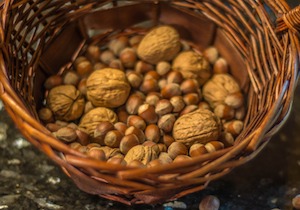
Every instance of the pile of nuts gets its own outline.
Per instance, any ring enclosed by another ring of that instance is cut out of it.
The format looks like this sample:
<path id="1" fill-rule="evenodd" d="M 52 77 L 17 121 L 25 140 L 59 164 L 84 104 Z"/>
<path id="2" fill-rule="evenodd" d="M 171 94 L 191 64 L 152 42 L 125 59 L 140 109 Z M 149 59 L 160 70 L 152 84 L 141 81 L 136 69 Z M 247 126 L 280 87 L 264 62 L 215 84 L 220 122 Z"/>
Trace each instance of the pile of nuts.
<path id="1" fill-rule="evenodd" d="M 236 138 L 243 128 L 243 119 L 245 114 L 244 97 L 238 84 L 229 73 L 229 67 L 225 59 L 220 56 L 217 49 L 212 46 L 201 52 L 187 42 L 181 39 L 175 28 L 167 25 L 160 25 L 143 34 L 138 33 L 134 34 L 117 36 L 101 46 L 93 45 L 87 46 L 85 55 L 77 58 L 73 64 L 73 69 L 68 70 L 59 75 L 51 75 L 45 82 L 45 103 L 38 113 L 40 118 L 56 138 L 70 145 L 70 147 L 99 160 L 136 167 L 147 167 L 174 162 L 184 161 L 203 154 L 213 152 L 233 145 Z"/>

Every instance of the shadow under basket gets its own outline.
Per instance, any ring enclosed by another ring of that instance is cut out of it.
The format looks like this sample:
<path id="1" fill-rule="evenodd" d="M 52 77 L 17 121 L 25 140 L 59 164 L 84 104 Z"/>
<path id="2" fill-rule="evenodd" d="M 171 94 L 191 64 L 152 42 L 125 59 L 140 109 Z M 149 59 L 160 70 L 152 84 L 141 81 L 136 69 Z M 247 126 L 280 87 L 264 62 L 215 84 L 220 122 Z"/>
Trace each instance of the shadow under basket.
<path id="1" fill-rule="evenodd" d="M 239 1 L 225 0 L 182 1 L 152 0 L 137 1 L 101 0 L 96 1 L 84 0 L 76 1 L 28 0 L 20 1 L 6 0 L 1 4 L 0 53 L 0 95 L 7 111 L 25 138 L 56 162 L 81 190 L 130 205 L 135 204 L 154 204 L 176 199 L 205 188 L 210 181 L 220 178 L 236 167 L 254 158 L 284 123 L 290 111 L 299 72 L 299 51 L 300 7 L 291 10 L 284 0 Z M 56 74 L 71 65 L 75 58 L 82 53 L 87 45 L 98 42 L 103 42 L 111 36 L 130 28 L 137 29 L 146 24 L 151 27 L 160 24 L 168 24 L 174 26 L 179 32 L 182 38 L 193 43 L 201 50 L 213 44 L 230 65 L 231 73 L 239 83 L 247 97 L 247 112 L 244 123 L 244 128 L 232 147 L 197 157 L 185 162 L 147 168 L 134 169 L 124 166 L 111 164 L 89 158 L 54 138 L 37 117 L 37 111 L 42 105 L 44 90 L 43 84 L 47 77 Z"/>

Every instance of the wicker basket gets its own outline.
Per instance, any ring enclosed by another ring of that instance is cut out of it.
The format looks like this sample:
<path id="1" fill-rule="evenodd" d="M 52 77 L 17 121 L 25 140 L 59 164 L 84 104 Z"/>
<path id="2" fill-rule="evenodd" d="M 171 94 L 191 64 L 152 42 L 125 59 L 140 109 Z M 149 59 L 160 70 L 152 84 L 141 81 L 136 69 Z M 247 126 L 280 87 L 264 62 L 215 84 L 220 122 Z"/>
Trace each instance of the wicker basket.
<path id="1" fill-rule="evenodd" d="M 284 123 L 289 113 L 299 72 L 299 55 L 300 7 L 291 10 L 284 0 L 197 0 L 174 1 L 170 0 L 130 0 L 126 1 L 116 0 L 75 0 L 5 0 L 1 6 L 1 17 L 0 38 L 1 42 L 0 63 L 0 95 L 7 111 L 24 136 L 34 145 L 55 161 L 82 191 L 127 204 L 152 204 L 174 199 L 204 189 L 210 181 L 220 178 L 236 167 L 254 158 Z M 134 169 L 119 165 L 114 165 L 91 159 L 76 151 L 54 138 L 38 119 L 36 110 L 41 107 L 43 98 L 43 83 L 48 76 L 55 74 L 71 64 L 82 51 L 85 45 L 108 37 L 116 32 L 129 27 L 137 26 L 144 21 L 152 25 L 163 23 L 173 25 L 184 39 L 190 40 L 202 49 L 210 45 L 215 45 L 229 63 L 233 74 L 247 94 L 247 111 L 244 130 L 237 139 L 234 146 L 184 162 L 150 168 Z"/>

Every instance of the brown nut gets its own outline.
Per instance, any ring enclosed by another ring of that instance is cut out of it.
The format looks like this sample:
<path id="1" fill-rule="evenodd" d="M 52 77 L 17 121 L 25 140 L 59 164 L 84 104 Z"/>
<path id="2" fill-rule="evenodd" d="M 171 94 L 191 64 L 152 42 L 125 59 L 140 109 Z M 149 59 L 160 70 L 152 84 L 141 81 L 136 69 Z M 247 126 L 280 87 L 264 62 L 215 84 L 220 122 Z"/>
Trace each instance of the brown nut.
<path id="1" fill-rule="evenodd" d="M 227 61 L 223 58 L 222 59 L 221 57 L 217 59 L 213 66 L 213 73 L 216 74 L 221 74 L 228 73 L 229 71 L 229 69 Z"/>
<path id="2" fill-rule="evenodd" d="M 158 159 L 163 163 L 161 164 L 168 164 L 173 162 L 173 160 L 169 155 L 167 152 L 161 152 L 159 155 Z"/>
<path id="3" fill-rule="evenodd" d="M 149 71 L 154 70 L 154 66 L 153 65 L 140 60 L 140 61 L 137 62 L 135 66 L 135 71 L 141 74 L 143 74 Z"/>
<path id="4" fill-rule="evenodd" d="M 80 144 L 84 146 L 88 145 L 89 141 L 89 136 L 83 129 L 79 129 L 79 128 L 75 130 L 77 136 L 77 140 Z"/>
<path id="5" fill-rule="evenodd" d="M 59 129 L 63 127 L 55 123 L 47 123 L 46 126 L 47 129 L 52 132 L 55 132 Z"/>
<path id="6" fill-rule="evenodd" d="M 162 78 L 158 81 L 158 85 L 161 90 L 168 84 L 167 79 L 163 78 Z"/>
<path id="7" fill-rule="evenodd" d="M 173 161 L 174 163 L 177 162 L 175 163 L 181 162 L 185 162 L 192 159 L 190 156 L 186 155 L 179 155 L 176 157 L 175 158 Z"/>
<path id="8" fill-rule="evenodd" d="M 151 79 L 153 79 L 157 81 L 160 79 L 160 75 L 154 70 L 150 70 L 152 71 L 147 71 L 149 72 L 145 73 L 144 78 L 144 80 Z"/>
<path id="9" fill-rule="evenodd" d="M 58 139 L 68 143 L 75 141 L 77 138 L 77 137 L 76 133 L 74 129 L 69 127 L 65 127 L 61 128 L 57 131 L 55 133 L 56 138 L 58 138 Z"/>
<path id="10" fill-rule="evenodd" d="M 81 56 L 77 57 L 74 61 L 74 66 L 78 65 L 80 62 L 84 61 L 88 61 L 88 58 L 84 56 Z"/>
<path id="11" fill-rule="evenodd" d="M 196 105 L 190 105 L 186 106 L 180 113 L 180 117 L 181 116 L 194 112 L 194 111 L 198 110 L 198 106 Z"/>
<path id="12" fill-rule="evenodd" d="M 206 59 L 212 64 L 214 64 L 217 60 L 219 56 L 219 53 L 217 48 L 212 46 L 208 47 L 207 49 L 205 49 L 203 53 Z"/>
<path id="13" fill-rule="evenodd" d="M 167 153 L 169 154 L 170 158 L 174 159 L 173 160 L 179 155 L 186 155 L 188 154 L 188 150 L 186 146 L 182 143 L 178 142 L 174 142 L 168 147 L 168 151 Z"/>
<path id="14" fill-rule="evenodd" d="M 170 101 L 171 100 L 164 99 L 162 99 L 158 101 L 156 105 L 155 110 L 156 114 L 161 115 L 159 116 L 171 113 L 173 109 L 173 107 Z"/>
<path id="15" fill-rule="evenodd" d="M 159 159 L 155 159 L 151 161 L 147 164 L 148 169 L 150 167 L 155 167 L 159 166 L 163 164 L 161 160 Z"/>
<path id="16" fill-rule="evenodd" d="M 163 61 L 161 61 L 157 63 L 156 67 L 156 71 L 159 75 L 163 76 L 167 74 L 171 69 L 171 64 L 169 62 Z"/>
<path id="17" fill-rule="evenodd" d="M 124 67 L 120 59 L 115 59 L 111 60 L 111 61 L 108 66 L 109 67 L 115 69 L 121 70 L 124 71 Z"/>
<path id="18" fill-rule="evenodd" d="M 74 71 L 70 71 L 72 70 L 68 71 L 64 74 L 63 79 L 63 84 L 68 85 L 72 85 L 77 86 L 80 80 L 80 78 L 78 74 Z"/>
<path id="19" fill-rule="evenodd" d="M 151 92 L 147 94 L 145 101 L 146 103 L 152 105 L 152 106 L 156 106 L 156 105 L 161 98 L 161 97 L 160 93 L 156 92 Z"/>
<path id="20" fill-rule="evenodd" d="M 220 202 L 218 198 L 217 197 L 212 195 L 207 195 L 209 196 L 204 197 L 201 201 L 199 205 L 199 210 L 218 210 L 220 206 Z"/>
<path id="21" fill-rule="evenodd" d="M 109 65 L 112 60 L 116 59 L 115 55 L 114 54 L 111 50 L 106 50 L 102 52 L 100 56 L 100 59 L 104 64 Z"/>
<path id="22" fill-rule="evenodd" d="M 222 132 L 221 136 L 219 140 L 223 143 L 225 147 L 229 147 L 234 145 L 234 142 L 235 140 L 232 134 L 228 132 Z"/>
<path id="23" fill-rule="evenodd" d="M 165 136 L 164 134 L 161 140 L 161 142 L 167 146 L 168 147 L 176 140 L 170 135 L 165 134 Z"/>
<path id="24" fill-rule="evenodd" d="M 158 118 L 157 114 L 155 112 L 155 107 L 151 105 L 147 104 L 144 104 L 140 106 L 138 110 L 138 115 L 142 117 L 145 121 L 145 122 L 149 124 L 153 124 L 157 122 Z"/>
<path id="25" fill-rule="evenodd" d="M 171 84 L 167 84 L 163 89 L 162 87 L 161 93 L 162 97 L 168 99 L 172 98 L 174 96 L 178 96 L 182 94 L 181 89 L 180 91 L 180 86 L 178 84 L 174 83 L 169 83 Z"/>
<path id="26" fill-rule="evenodd" d="M 133 134 L 137 136 L 140 144 L 142 144 L 145 140 L 146 139 L 145 136 L 144 132 L 140 129 L 136 127 L 132 126 L 131 126 L 127 128 L 125 132 L 125 136 L 130 135 L 128 134 Z"/>
<path id="27" fill-rule="evenodd" d="M 140 43 L 140 42 L 143 38 L 143 36 L 141 35 L 135 35 L 132 37 L 130 37 L 129 42 L 130 46 L 134 46 Z"/>
<path id="28" fill-rule="evenodd" d="M 158 143 L 157 145 L 159 150 L 159 153 L 163 152 L 167 152 L 167 146 L 166 145 L 162 143 Z"/>
<path id="29" fill-rule="evenodd" d="M 192 145 L 189 150 L 189 154 L 191 157 L 195 157 L 208 153 L 208 152 L 203 144 L 200 143 L 196 143 Z"/>
<path id="30" fill-rule="evenodd" d="M 106 159 L 106 157 L 104 151 L 99 148 L 95 147 L 92 148 L 87 151 L 87 155 L 93 158 L 101 161 L 105 161 Z"/>
<path id="31" fill-rule="evenodd" d="M 139 87 L 142 83 L 143 82 L 143 78 L 142 75 L 137 72 L 133 71 L 129 71 L 131 72 L 127 72 L 126 75 L 128 81 L 131 86 L 131 87 L 135 88 L 139 88 Z"/>
<path id="32" fill-rule="evenodd" d="M 75 68 L 77 73 L 80 77 L 84 77 L 88 75 L 93 71 L 93 67 L 90 61 L 86 60 L 84 60 L 75 65 Z"/>
<path id="33" fill-rule="evenodd" d="M 139 140 L 137 136 L 135 134 L 131 133 L 132 134 L 126 135 L 121 139 L 120 146 L 119 145 L 120 150 L 124 155 L 127 154 L 128 151 L 133 147 L 137 145 L 139 145 Z"/>
<path id="34" fill-rule="evenodd" d="M 128 167 L 137 168 L 145 168 L 146 166 L 139 160 L 134 160 L 130 161 L 127 165 Z"/>
<path id="35" fill-rule="evenodd" d="M 124 157 L 112 157 L 108 159 L 107 162 L 107 163 L 111 164 L 118 165 L 126 166 L 127 164 L 125 160 L 124 161 Z"/>
<path id="36" fill-rule="evenodd" d="M 86 146 L 88 150 L 95 147 L 99 148 L 102 146 L 100 144 L 96 143 L 90 143 L 87 145 Z"/>
<path id="37" fill-rule="evenodd" d="M 180 85 L 180 88 L 183 94 L 194 93 L 198 93 L 200 91 L 198 82 L 196 81 L 198 80 L 192 79 L 188 79 L 184 80 Z"/>
<path id="38" fill-rule="evenodd" d="M 176 71 L 170 71 L 167 75 L 167 83 L 172 83 L 181 84 L 183 80 L 184 79 L 182 74 L 180 73 L 182 72 Z"/>
<path id="39" fill-rule="evenodd" d="M 144 102 L 144 100 L 140 95 L 136 94 L 131 94 L 128 98 L 125 105 L 126 106 L 126 110 L 129 114 L 134 115 L 138 113 L 138 109 Z"/>
<path id="40" fill-rule="evenodd" d="M 300 209 L 300 194 L 296 195 L 292 200 L 292 204 L 295 209 Z"/>
<path id="41" fill-rule="evenodd" d="M 127 112 L 125 107 L 123 106 L 122 106 L 118 108 L 116 113 L 118 118 L 119 123 L 120 122 L 127 123 L 128 117 L 129 117 L 129 113 Z"/>
<path id="42" fill-rule="evenodd" d="M 155 124 L 151 124 L 147 126 L 145 130 L 145 134 L 146 140 L 152 141 L 156 143 L 158 143 L 160 139 L 160 131 L 159 127 Z"/>
<path id="43" fill-rule="evenodd" d="M 87 91 L 86 84 L 86 78 L 84 78 L 80 80 L 77 86 L 77 89 L 84 95 L 86 95 Z"/>
<path id="44" fill-rule="evenodd" d="M 231 107 L 235 109 L 239 108 L 243 105 L 244 101 L 244 98 L 242 93 L 240 92 L 236 92 L 234 93 L 228 94 L 225 99 L 224 102 L 226 104 Z"/>
<path id="45" fill-rule="evenodd" d="M 120 122 L 116 122 L 114 125 L 115 129 L 119 131 L 124 135 L 125 135 L 125 132 L 128 127 L 126 124 L 127 123 Z"/>
<path id="46" fill-rule="evenodd" d="M 151 92 L 155 92 L 159 90 L 159 86 L 158 85 L 157 80 L 153 79 L 149 78 L 151 79 L 143 80 L 143 81 L 140 87 L 139 86 L 139 90 L 146 94 Z"/>
<path id="47" fill-rule="evenodd" d="M 145 131 L 146 125 L 146 124 L 143 118 L 137 115 L 130 115 L 127 120 L 127 125 L 129 126 L 133 126 L 143 131 L 144 129 Z"/>
<path id="48" fill-rule="evenodd" d="M 86 54 L 86 57 L 94 63 L 98 61 L 100 57 L 101 52 L 99 47 L 95 45 L 92 45 L 88 46 Z"/>
<path id="49" fill-rule="evenodd" d="M 135 65 L 137 60 L 137 56 L 135 50 L 131 48 L 127 47 L 123 49 L 120 53 L 119 57 L 121 61 L 125 68 L 134 68 Z"/>
<path id="50" fill-rule="evenodd" d="M 108 45 L 109 49 L 117 56 L 119 56 L 121 51 L 127 47 L 129 43 L 128 42 L 128 37 L 124 36 L 120 36 L 120 37 L 111 40 Z"/>
<path id="51" fill-rule="evenodd" d="M 173 115 L 175 114 L 168 114 L 161 116 L 159 119 L 157 124 L 159 128 L 165 132 L 167 132 L 167 133 L 172 131 L 174 124 L 176 120 L 175 116 Z"/>
<path id="52" fill-rule="evenodd" d="M 214 108 L 214 112 L 216 115 L 217 116 L 222 119 L 229 120 L 233 119 L 235 115 L 235 112 L 233 108 L 225 104 L 219 104 Z"/>
<path id="53" fill-rule="evenodd" d="M 242 121 L 238 120 L 235 120 L 228 122 L 224 124 L 224 127 L 225 131 L 229 132 L 230 133 L 235 137 L 239 135 L 241 132 L 244 126 L 244 123 Z"/>
<path id="54" fill-rule="evenodd" d="M 95 108 L 91 102 L 89 101 L 88 100 L 85 104 L 84 111 L 84 113 L 86 113 L 90 111 Z"/>
<path id="55" fill-rule="evenodd" d="M 186 105 L 197 105 L 199 103 L 200 99 L 200 97 L 198 93 L 189 93 L 184 95 L 183 94 L 183 99 Z"/>
<path id="56" fill-rule="evenodd" d="M 75 142 L 73 142 L 69 144 L 69 147 L 72 149 L 76 150 L 83 145 L 79 144 L 81 143 Z"/>
<path id="57" fill-rule="evenodd" d="M 118 148 L 120 145 L 121 139 L 123 138 L 123 134 L 120 131 L 116 130 L 112 130 L 107 132 L 104 138 L 104 143 L 105 145 L 110 147 L 113 148 Z"/>
<path id="58" fill-rule="evenodd" d="M 99 62 L 98 62 L 94 64 L 93 69 L 94 70 L 99 70 L 107 67 L 107 65 L 103 63 Z"/>
<path id="59" fill-rule="evenodd" d="M 199 101 L 198 108 L 201 109 L 206 109 L 211 110 L 211 109 L 210 105 L 206 102 L 205 101 L 201 101 L 200 103 Z"/>
<path id="60" fill-rule="evenodd" d="M 172 104 L 173 108 L 173 110 L 172 111 L 176 113 L 180 112 L 184 109 L 185 105 L 185 103 L 182 96 L 174 96 L 170 98 L 170 103 Z"/>
<path id="61" fill-rule="evenodd" d="M 59 75 L 53 75 L 49 77 L 48 77 L 44 83 L 44 88 L 45 86 L 46 90 L 49 90 L 57 86 L 62 85 L 63 81 L 62 77 Z"/>
<path id="62" fill-rule="evenodd" d="M 246 112 L 246 110 L 244 106 L 241 107 L 235 110 L 235 118 L 238 120 L 243 120 L 245 116 Z"/>
<path id="63" fill-rule="evenodd" d="M 224 144 L 222 142 L 218 141 L 211 141 L 207 143 L 206 142 L 205 147 L 208 153 L 211 153 L 219 150 L 224 149 Z"/>
<path id="64" fill-rule="evenodd" d="M 94 132 L 93 137 L 100 138 L 100 139 L 104 139 L 104 138 L 108 132 L 114 130 L 115 128 L 113 123 L 108 121 L 102 121 L 104 122 L 99 122 L 96 126 Z"/>
<path id="65" fill-rule="evenodd" d="M 54 122 L 54 119 L 53 114 L 51 110 L 51 109 L 44 107 L 45 108 L 41 108 L 38 112 L 39 120 L 40 118 L 43 122 L 47 123 Z"/>

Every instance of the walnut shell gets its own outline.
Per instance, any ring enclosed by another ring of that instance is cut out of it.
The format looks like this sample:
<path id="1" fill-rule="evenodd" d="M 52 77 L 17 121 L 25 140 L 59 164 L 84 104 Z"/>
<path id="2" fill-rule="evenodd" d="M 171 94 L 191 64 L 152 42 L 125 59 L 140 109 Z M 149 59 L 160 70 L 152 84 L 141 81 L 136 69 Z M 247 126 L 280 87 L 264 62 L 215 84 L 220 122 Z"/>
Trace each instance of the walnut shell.
<path id="1" fill-rule="evenodd" d="M 151 161 L 158 158 L 158 155 L 154 148 L 153 148 L 149 146 L 138 145 L 133 147 L 127 152 L 127 153 L 124 159 L 127 163 L 129 163 L 134 160 L 138 160 L 142 162 L 145 165 Z"/>
<path id="2" fill-rule="evenodd" d="M 174 60 L 172 66 L 173 70 L 178 71 L 180 71 L 185 79 L 195 79 L 198 81 L 199 85 L 203 85 L 211 76 L 211 68 L 209 63 L 204 57 L 204 56 L 199 54 L 199 53 L 192 51 L 184 51 L 177 55 L 177 56 Z"/>
<path id="3" fill-rule="evenodd" d="M 112 108 L 117 107 L 123 105 L 126 101 L 129 95 L 130 91 L 130 85 L 127 80 L 125 73 L 120 70 L 111 68 L 105 68 L 103 69 L 94 71 L 88 78 L 86 82 L 87 90 L 87 98 L 91 101 L 94 106 L 99 107 L 105 107 Z"/>
<path id="4" fill-rule="evenodd" d="M 158 26 L 147 33 L 142 40 L 139 45 L 137 51 L 138 56 L 143 60 L 147 62 L 152 64 L 156 64 L 160 61 L 169 61 L 173 59 L 179 52 L 181 48 L 180 37 L 177 31 L 173 27 L 169 26 Z"/>
<path id="5" fill-rule="evenodd" d="M 189 147 L 195 143 L 200 143 L 204 144 L 210 141 L 218 139 L 221 133 L 221 123 L 219 118 L 212 112 L 206 109 L 197 109 L 197 110 L 181 116 L 176 121 L 173 128 L 173 136 L 176 142 L 180 142 L 184 144 Z"/>
<path id="6" fill-rule="evenodd" d="M 228 95 L 233 93 L 240 92 L 240 88 L 238 83 L 236 81 L 231 75 L 227 74 L 215 74 L 203 87 L 202 91 L 204 99 L 209 103 L 212 108 L 214 108 L 219 104 L 220 104 L 224 103 L 225 99 Z"/>
<path id="7" fill-rule="evenodd" d="M 76 89 L 77 88 L 72 85 L 62 85 L 54 87 L 50 90 L 46 100 L 47 100 L 47 104 L 51 110 L 54 114 L 56 119 L 66 121 L 70 121 L 78 119 L 82 114 L 84 110 L 85 104 L 85 100 L 82 95 L 80 91 Z"/>
<path id="8" fill-rule="evenodd" d="M 98 107 L 91 110 L 84 115 L 82 117 L 79 124 L 79 127 L 85 129 L 88 134 L 93 137 L 95 129 L 100 122 L 108 121 L 112 123 L 116 123 L 117 121 L 117 116 L 115 112 L 110 109 L 102 107 Z"/>

